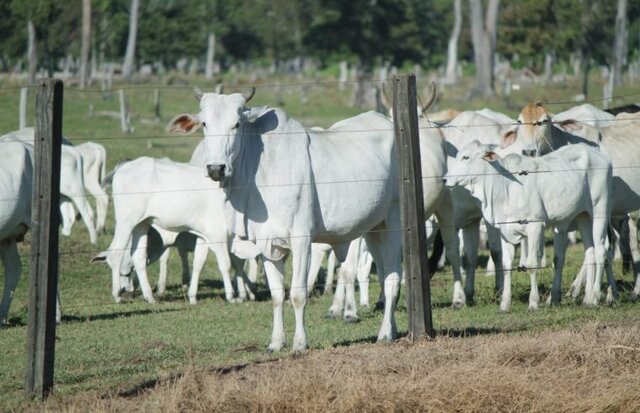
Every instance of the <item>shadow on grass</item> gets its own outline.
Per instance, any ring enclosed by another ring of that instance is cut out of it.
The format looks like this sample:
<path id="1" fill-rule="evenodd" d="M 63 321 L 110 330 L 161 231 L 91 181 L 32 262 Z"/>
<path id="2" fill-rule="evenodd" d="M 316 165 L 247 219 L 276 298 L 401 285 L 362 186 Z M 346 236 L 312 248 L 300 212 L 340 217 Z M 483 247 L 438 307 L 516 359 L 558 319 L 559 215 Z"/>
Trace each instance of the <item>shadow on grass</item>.
<path id="1" fill-rule="evenodd" d="M 126 311 L 118 311 L 110 313 L 95 314 L 78 316 L 74 315 L 63 315 L 62 320 L 63 324 L 72 323 L 80 323 L 90 321 L 96 321 L 111 320 L 121 318 L 126 318 L 136 316 L 152 314 L 167 313 L 177 312 L 184 310 L 177 308 L 153 308 L 149 309 Z"/>

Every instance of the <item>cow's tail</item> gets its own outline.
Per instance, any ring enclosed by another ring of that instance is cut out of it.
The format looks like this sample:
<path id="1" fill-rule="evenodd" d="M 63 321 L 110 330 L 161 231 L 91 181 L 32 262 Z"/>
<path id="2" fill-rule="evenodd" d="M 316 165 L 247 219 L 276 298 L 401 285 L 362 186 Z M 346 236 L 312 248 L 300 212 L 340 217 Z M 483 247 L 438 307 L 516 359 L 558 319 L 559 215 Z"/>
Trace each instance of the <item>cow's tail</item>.
<path id="1" fill-rule="evenodd" d="M 126 159 L 124 160 L 119 162 L 110 173 L 105 176 L 104 177 L 101 182 L 101 187 L 104 188 L 112 184 L 113 178 L 118 169 L 123 165 L 131 161 L 133 159 Z"/>

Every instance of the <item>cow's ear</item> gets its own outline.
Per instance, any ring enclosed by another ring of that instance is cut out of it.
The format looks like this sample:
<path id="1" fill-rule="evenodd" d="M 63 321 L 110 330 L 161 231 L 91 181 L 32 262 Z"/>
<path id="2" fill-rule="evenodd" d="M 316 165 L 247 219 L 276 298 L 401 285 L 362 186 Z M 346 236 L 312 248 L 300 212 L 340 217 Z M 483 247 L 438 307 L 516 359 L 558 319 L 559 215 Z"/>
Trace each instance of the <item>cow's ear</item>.
<path id="1" fill-rule="evenodd" d="M 202 124 L 199 119 L 195 116 L 190 114 L 181 114 L 176 116 L 169 122 L 165 128 L 165 131 L 170 134 L 177 135 L 188 135 L 193 133 L 200 128 Z"/>
<path id="2" fill-rule="evenodd" d="M 500 146 L 502 149 L 506 148 L 514 143 L 516 139 L 517 135 L 517 133 L 515 129 L 511 129 L 509 130 L 503 134 L 500 144 Z"/>
<path id="3" fill-rule="evenodd" d="M 567 132 L 572 132 L 580 130 L 583 128 L 583 125 L 579 122 L 573 119 L 569 119 L 556 123 L 557 127 Z"/>
<path id="4" fill-rule="evenodd" d="M 498 159 L 499 159 L 499 155 L 496 153 L 492 151 L 487 151 L 483 153 L 482 159 L 483 159 L 490 162 L 490 161 L 494 161 Z"/>
<path id="5" fill-rule="evenodd" d="M 253 122 L 265 113 L 268 108 L 267 106 L 256 106 L 247 109 L 243 111 L 243 114 L 248 122 L 252 123 Z"/>

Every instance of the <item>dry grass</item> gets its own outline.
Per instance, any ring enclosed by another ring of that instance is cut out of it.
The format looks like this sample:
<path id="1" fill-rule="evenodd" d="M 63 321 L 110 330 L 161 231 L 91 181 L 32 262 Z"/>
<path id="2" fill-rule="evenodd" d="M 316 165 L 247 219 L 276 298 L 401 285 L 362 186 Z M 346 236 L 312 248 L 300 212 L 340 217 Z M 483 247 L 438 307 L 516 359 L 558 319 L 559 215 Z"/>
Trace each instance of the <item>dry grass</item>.
<path id="1" fill-rule="evenodd" d="M 249 365 L 215 372 L 189 368 L 177 377 L 164 380 L 148 389 L 129 389 L 117 394 L 85 394 L 63 398 L 52 397 L 45 405 L 29 405 L 26 409 L 58 411 L 259 412 L 322 412 L 345 411 L 376 412 L 382 411 L 495 412 L 551 411 L 556 412 L 634 412 L 640 410 L 640 322 L 634 322 L 627 325 L 589 324 L 573 331 L 547 332 L 536 335 L 514 335 L 500 334 L 467 338 L 440 337 L 433 341 L 412 345 L 404 340 L 388 345 L 361 345 L 322 351 L 310 351 L 302 357 L 286 357 L 278 361 Z"/>

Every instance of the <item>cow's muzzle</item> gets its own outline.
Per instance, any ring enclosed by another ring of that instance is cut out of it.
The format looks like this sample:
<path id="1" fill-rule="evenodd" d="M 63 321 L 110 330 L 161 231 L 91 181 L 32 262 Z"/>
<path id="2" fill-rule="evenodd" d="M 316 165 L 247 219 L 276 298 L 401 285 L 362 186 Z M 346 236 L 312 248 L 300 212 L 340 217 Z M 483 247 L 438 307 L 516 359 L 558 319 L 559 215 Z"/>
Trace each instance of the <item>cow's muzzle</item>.
<path id="1" fill-rule="evenodd" d="M 207 175 L 214 181 L 218 182 L 222 181 L 225 177 L 225 170 L 226 166 L 223 164 L 210 164 L 206 165 Z"/>

